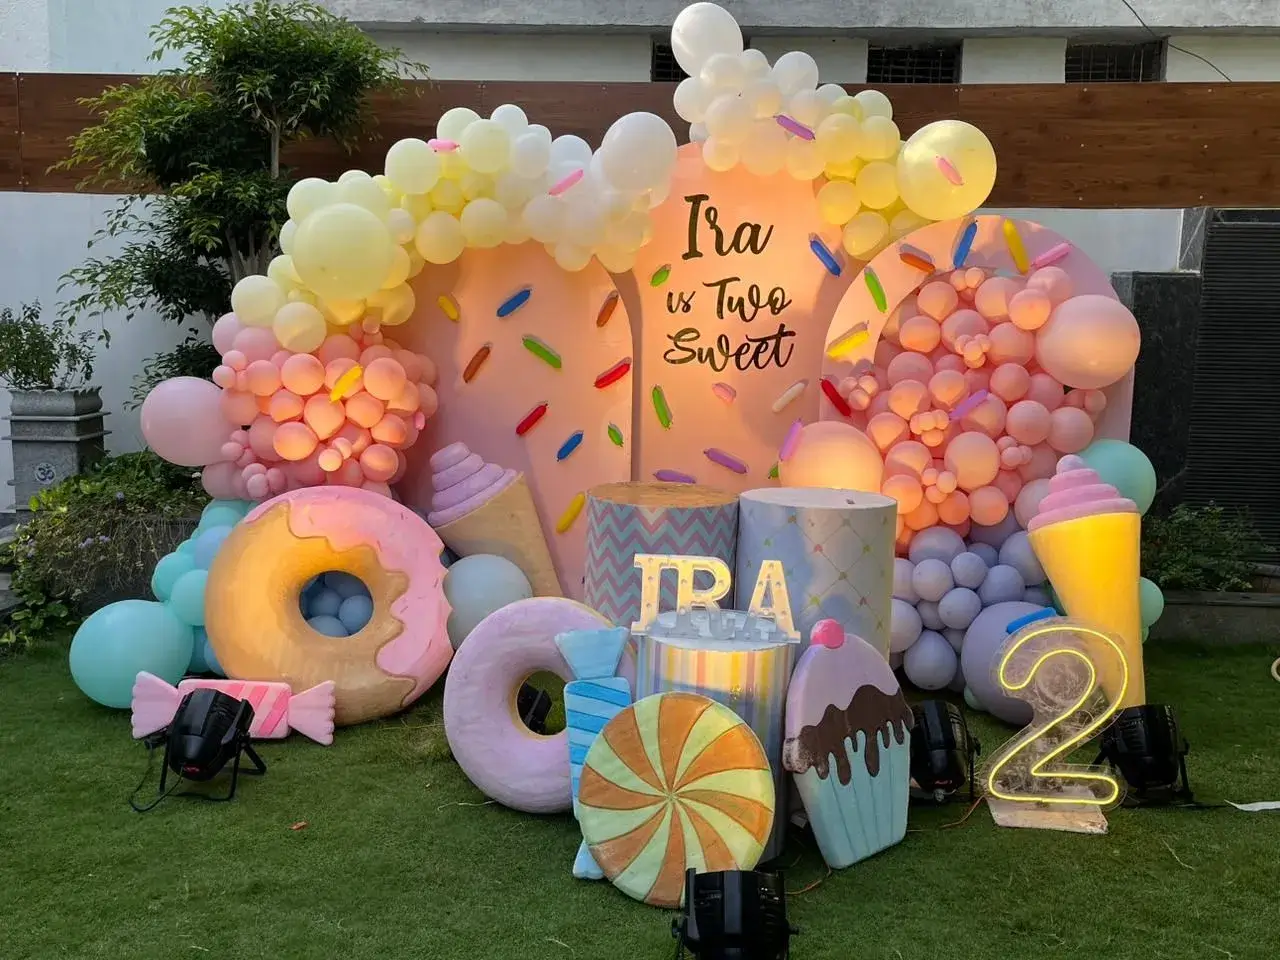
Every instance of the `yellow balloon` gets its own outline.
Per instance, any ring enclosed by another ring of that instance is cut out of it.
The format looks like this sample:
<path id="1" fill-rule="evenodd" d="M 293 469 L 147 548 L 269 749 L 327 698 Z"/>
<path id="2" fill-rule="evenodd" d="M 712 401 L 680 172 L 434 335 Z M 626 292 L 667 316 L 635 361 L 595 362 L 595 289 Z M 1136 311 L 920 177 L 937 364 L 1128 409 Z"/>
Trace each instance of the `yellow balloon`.
<path id="1" fill-rule="evenodd" d="M 816 198 L 819 212 L 825 222 L 834 225 L 844 225 L 858 212 L 860 206 L 859 193 L 854 184 L 841 180 L 832 180 L 821 186 Z"/>
<path id="2" fill-rule="evenodd" d="M 829 179 L 836 179 L 853 180 L 861 168 L 862 160 L 854 159 L 847 162 L 837 163 L 826 163 L 824 170 L 825 176 Z"/>
<path id="3" fill-rule="evenodd" d="M 835 113 L 825 118 L 818 127 L 816 134 L 816 142 L 827 163 L 843 163 L 856 159 L 861 145 L 861 127 L 858 121 L 847 114 Z"/>
<path id="4" fill-rule="evenodd" d="M 466 201 L 459 183 L 455 180 L 441 180 L 429 194 L 430 202 L 436 210 L 447 212 L 456 216 L 460 213 Z"/>
<path id="5" fill-rule="evenodd" d="M 284 305 L 276 314 L 272 327 L 275 337 L 285 349 L 298 353 L 307 353 L 318 348 L 323 342 L 327 332 L 327 327 L 323 313 L 316 306 L 303 302 L 292 302 Z"/>
<path id="6" fill-rule="evenodd" d="M 891 120 L 893 115 L 892 105 L 886 95 L 877 90 L 867 89 L 859 92 L 853 98 L 861 109 L 864 118 L 880 117 Z"/>
<path id="7" fill-rule="evenodd" d="M 894 164 L 883 161 L 868 162 L 859 172 L 855 182 L 858 195 L 863 205 L 869 208 L 880 210 L 890 206 L 898 199 L 897 172 Z"/>
<path id="8" fill-rule="evenodd" d="M 589 249 L 572 244 L 563 242 L 555 245 L 553 255 L 558 265 L 567 272 L 578 272 L 585 268 L 591 260 L 592 253 Z"/>
<path id="9" fill-rule="evenodd" d="M 299 181 L 292 186 L 287 197 L 286 206 L 291 219 L 299 223 L 313 212 L 336 201 L 337 197 L 337 185 L 319 178 L 311 177 Z"/>
<path id="10" fill-rule="evenodd" d="M 491 248 L 501 244 L 506 232 L 508 215 L 506 209 L 495 200 L 481 197 L 469 202 L 463 210 L 460 217 L 460 225 L 462 233 L 468 245 L 479 248 Z"/>
<path id="11" fill-rule="evenodd" d="M 832 113 L 843 114 L 851 117 L 856 120 L 860 121 L 864 119 L 864 114 L 861 106 L 854 96 L 846 95 L 835 100 L 830 107 Z"/>
<path id="12" fill-rule="evenodd" d="M 788 172 L 794 179 L 802 181 L 811 181 L 822 175 L 825 164 L 823 154 L 816 143 L 798 138 L 790 138 L 787 145 L 786 168 Z"/>
<path id="13" fill-rule="evenodd" d="M 480 119 L 479 114 L 467 107 L 456 107 L 447 111 L 442 115 L 437 123 L 437 136 L 441 139 L 459 142 L 462 135 L 470 124 Z"/>
<path id="14" fill-rule="evenodd" d="M 240 280 L 234 287 L 231 294 L 231 308 L 243 325 L 259 327 L 270 327 L 274 320 L 276 313 L 286 302 L 286 292 L 269 276 L 251 275 Z"/>
<path id="15" fill-rule="evenodd" d="M 436 210 L 419 224 L 415 240 L 416 247 L 421 256 L 428 262 L 436 264 L 447 264 L 457 259 L 461 254 L 465 246 L 465 241 L 459 221 L 451 214 Z"/>
<path id="16" fill-rule="evenodd" d="M 890 234 L 893 239 L 899 239 L 920 228 L 932 222 L 918 215 L 911 210 L 907 209 L 894 213 L 889 223 Z"/>
<path id="17" fill-rule="evenodd" d="M 866 260 L 868 254 L 888 237 L 888 224 L 880 213 L 873 211 L 863 211 L 851 219 L 845 226 L 842 239 L 845 250 L 853 257 Z"/>
<path id="18" fill-rule="evenodd" d="M 426 218 L 434 209 L 429 194 L 407 194 L 401 198 L 400 206 L 413 217 L 415 224 Z"/>
<path id="19" fill-rule="evenodd" d="M 364 207 L 346 203 L 337 203 L 315 212 L 299 228 L 294 247 L 293 266 L 304 283 L 326 299 L 360 300 L 379 289 L 391 266 L 394 243 L 384 222 Z"/>
<path id="20" fill-rule="evenodd" d="M 493 177 L 473 171 L 468 171 L 458 181 L 464 199 L 469 201 L 481 197 L 493 197 L 495 190 L 495 181 Z"/>
<path id="21" fill-rule="evenodd" d="M 460 152 L 440 154 L 441 170 L 441 179 L 457 180 L 470 169 Z"/>
<path id="22" fill-rule="evenodd" d="M 865 160 L 886 160 L 895 156 L 898 150 L 900 139 L 898 127 L 889 118 L 879 115 L 867 117 L 861 126 L 862 140 L 859 149 L 859 156 Z"/>
<path id="23" fill-rule="evenodd" d="M 392 266 L 382 286 L 383 291 L 393 288 L 408 280 L 411 263 L 409 254 L 403 246 L 395 246 Z"/>
<path id="24" fill-rule="evenodd" d="M 426 261 L 417 250 L 415 245 L 411 245 L 405 248 L 408 254 L 410 261 L 410 266 L 408 276 L 409 280 L 415 277 L 424 269 Z"/>
<path id="25" fill-rule="evenodd" d="M 291 254 L 297 228 L 297 222 L 290 218 L 281 228 L 278 240 L 282 253 Z"/>
<path id="26" fill-rule="evenodd" d="M 411 242 L 416 232 L 417 223 L 414 216 L 400 206 L 395 206 L 389 211 L 386 221 L 395 243 L 399 245 Z"/>
<path id="27" fill-rule="evenodd" d="M 908 207 L 920 216 L 932 220 L 946 220 L 964 216 L 974 211 L 986 201 L 995 183 L 997 168 L 996 155 L 988 138 L 975 126 L 959 120 L 945 120 L 929 124 L 917 131 L 905 144 L 897 161 L 899 189 Z"/>
<path id="28" fill-rule="evenodd" d="M 412 316 L 416 305 L 416 299 L 412 289 L 407 283 L 401 283 L 393 288 L 380 291 L 369 298 L 368 304 L 369 314 L 377 319 L 383 326 L 394 326 L 402 324 Z"/>
<path id="29" fill-rule="evenodd" d="M 723 141 L 713 136 L 702 144 L 702 153 L 705 165 L 712 171 L 721 172 L 727 171 L 736 166 L 739 161 L 739 149 L 736 144 Z"/>
<path id="30" fill-rule="evenodd" d="M 326 300 L 320 305 L 328 321 L 337 326 L 344 327 L 362 318 L 365 310 L 365 302 L 361 300 L 342 300 L 338 299 Z"/>
<path id="31" fill-rule="evenodd" d="M 297 274 L 293 266 L 292 257 L 286 254 L 282 254 L 272 259 L 268 266 L 267 275 L 283 290 L 289 292 L 301 284 L 301 279 Z"/>
<path id="32" fill-rule="evenodd" d="M 337 182 L 339 185 L 360 180 L 372 180 L 371 175 L 365 171 L 360 169 L 352 169 L 346 171 L 340 175 Z"/>
<path id="33" fill-rule="evenodd" d="M 388 150 L 384 166 L 388 180 L 404 194 L 424 194 L 433 188 L 441 175 L 440 155 L 433 151 L 425 141 L 415 138 L 408 138 L 399 141 Z"/>
<path id="34" fill-rule="evenodd" d="M 381 219 L 386 218 L 391 208 L 391 202 L 387 195 L 372 178 L 354 178 L 338 184 L 338 201 L 362 207 Z"/>
<path id="35" fill-rule="evenodd" d="M 460 141 L 462 157 L 474 171 L 493 174 L 505 169 L 509 161 L 511 140 L 508 131 L 500 124 L 492 120 L 478 120 L 468 125 L 462 134 Z"/>

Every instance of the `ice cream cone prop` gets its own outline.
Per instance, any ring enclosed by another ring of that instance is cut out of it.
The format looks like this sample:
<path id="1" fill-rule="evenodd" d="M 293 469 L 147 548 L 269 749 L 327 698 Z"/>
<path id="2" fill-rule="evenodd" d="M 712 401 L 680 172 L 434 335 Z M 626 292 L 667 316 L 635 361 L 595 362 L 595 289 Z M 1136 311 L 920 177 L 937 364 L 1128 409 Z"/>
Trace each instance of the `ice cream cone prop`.
<path id="1" fill-rule="evenodd" d="M 525 572 L 536 596 L 564 596 L 538 515 L 524 474 L 486 463 L 463 444 L 457 443 L 438 451 L 431 458 L 434 494 L 428 521 L 447 546 L 460 556 L 475 554 L 494 554 L 508 559 Z"/>
<path id="2" fill-rule="evenodd" d="M 1030 544 L 1069 616 L 1120 637 L 1129 669 L 1128 687 L 1119 704 L 1120 708 L 1146 704 L 1139 595 L 1141 518 L 1133 501 L 1120 496 L 1116 488 L 1105 483 L 1077 457 L 1064 457 L 1036 516 L 1029 525 Z M 1100 668 L 1100 681 L 1103 689 L 1115 696 L 1122 679 L 1112 670 Z"/>

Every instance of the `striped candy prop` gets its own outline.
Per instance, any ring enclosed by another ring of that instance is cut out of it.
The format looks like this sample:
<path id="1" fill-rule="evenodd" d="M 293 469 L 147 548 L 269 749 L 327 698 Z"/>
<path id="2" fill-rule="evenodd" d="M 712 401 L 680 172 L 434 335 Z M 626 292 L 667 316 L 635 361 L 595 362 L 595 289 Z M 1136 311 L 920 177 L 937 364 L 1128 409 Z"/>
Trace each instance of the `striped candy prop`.
<path id="1" fill-rule="evenodd" d="M 680 904 L 686 868 L 707 872 L 751 869 L 758 863 L 773 824 L 776 792 L 765 752 L 754 732 L 731 710 L 703 696 L 687 693 L 663 693 L 640 700 L 610 720 L 590 747 L 581 776 L 578 814 L 584 838 L 601 870 L 623 893 L 655 906 L 674 909 Z"/>
<path id="2" fill-rule="evenodd" d="M 185 679 L 175 688 L 160 678 L 144 671 L 138 674 L 133 688 L 132 705 L 132 735 L 141 738 L 164 728 L 171 722 L 184 697 L 195 690 L 212 689 L 247 702 L 253 707 L 254 714 L 249 733 L 253 739 L 277 739 L 286 737 L 291 731 L 300 733 L 323 746 L 333 742 L 335 714 L 335 683 L 328 680 L 298 694 L 293 694 L 289 685 L 281 682 L 226 680 L 195 678 Z"/>
<path id="3" fill-rule="evenodd" d="M 569 752 L 571 787 L 575 813 L 577 817 L 581 774 L 590 747 L 607 722 L 633 702 L 631 686 L 625 678 L 616 675 L 629 634 L 627 628 L 617 627 L 609 629 L 572 631 L 556 635 L 555 642 L 576 679 L 565 684 L 564 695 Z M 604 876 L 584 841 L 576 854 L 572 871 L 575 878 L 598 880 Z"/>

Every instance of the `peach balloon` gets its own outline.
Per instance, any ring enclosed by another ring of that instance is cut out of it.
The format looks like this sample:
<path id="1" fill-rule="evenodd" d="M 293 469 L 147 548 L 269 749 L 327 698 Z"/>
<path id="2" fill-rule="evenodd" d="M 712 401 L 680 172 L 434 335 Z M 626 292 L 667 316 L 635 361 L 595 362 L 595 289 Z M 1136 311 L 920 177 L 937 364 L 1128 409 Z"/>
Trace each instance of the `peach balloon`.
<path id="1" fill-rule="evenodd" d="M 324 384 L 331 392 L 341 378 L 358 365 L 357 361 L 347 358 L 338 358 L 325 363 L 325 371 Z M 345 388 L 345 394 L 349 396 L 362 387 L 358 383 Z"/>
<path id="2" fill-rule="evenodd" d="M 908 474 L 896 474 L 885 479 L 882 486 L 881 493 L 897 501 L 899 515 L 905 515 L 911 513 L 920 505 L 924 492 L 919 480 Z"/>
<path id="3" fill-rule="evenodd" d="M 964 270 L 963 277 L 965 287 L 972 291 L 976 291 L 987 278 L 987 275 L 983 269 L 979 267 L 969 267 Z"/>
<path id="4" fill-rule="evenodd" d="M 1031 377 L 1026 399 L 1040 403 L 1051 412 L 1061 406 L 1064 400 L 1064 392 L 1062 383 L 1046 373 L 1035 373 Z"/>
<path id="5" fill-rule="evenodd" d="M 306 423 L 322 441 L 332 436 L 346 423 L 346 414 L 342 404 L 331 401 L 327 394 L 316 394 L 308 399 L 304 406 L 303 416 Z"/>
<path id="6" fill-rule="evenodd" d="M 1015 470 L 1001 469 L 992 485 L 999 490 L 1008 502 L 1013 502 L 1023 488 L 1024 482 L 1020 475 Z"/>
<path id="7" fill-rule="evenodd" d="M 1030 446 L 1044 441 L 1050 434 L 1050 413 L 1042 404 L 1031 400 L 1022 400 L 1012 405 L 1008 410 L 1005 428 L 1008 435 L 1020 443 Z"/>
<path id="8" fill-rule="evenodd" d="M 941 329 L 943 342 L 949 349 L 958 352 L 957 343 L 958 338 L 966 336 L 970 337 L 987 334 L 989 329 L 987 321 L 976 311 L 969 309 L 960 309 L 942 321 Z"/>
<path id="9" fill-rule="evenodd" d="M 993 277 L 981 284 L 976 291 L 974 303 L 976 310 L 989 320 L 1002 320 L 1009 315 L 1009 301 L 1020 289 L 1019 285 L 1011 279 L 1002 277 Z"/>
<path id="10" fill-rule="evenodd" d="M 374 441 L 371 431 L 351 422 L 347 422 L 331 442 L 344 450 L 344 456 L 359 456 Z"/>
<path id="11" fill-rule="evenodd" d="M 937 515 L 941 521 L 950 525 L 960 524 L 968 519 L 970 511 L 970 503 L 969 498 L 965 493 L 958 491 L 953 491 L 937 506 Z"/>
<path id="12" fill-rule="evenodd" d="M 955 371 L 963 374 L 967 368 L 962 358 L 948 350 L 934 361 L 935 370 L 939 372 L 944 371 Z"/>
<path id="13" fill-rule="evenodd" d="M 390 480 L 395 474 L 399 464 L 395 450 L 383 444 L 375 443 L 368 447 L 360 456 L 359 461 L 365 479 L 377 482 L 384 482 Z"/>
<path id="14" fill-rule="evenodd" d="M 940 281 L 933 281 L 924 285 L 917 293 L 917 305 L 920 312 L 940 322 L 955 310 L 959 302 L 959 298 L 955 288 L 951 284 Z"/>
<path id="15" fill-rule="evenodd" d="M 260 459 L 269 460 L 275 460 L 277 456 L 274 446 L 274 436 L 279 426 L 267 416 L 259 416 L 249 425 L 249 445 L 254 454 Z"/>
<path id="16" fill-rule="evenodd" d="M 273 442 L 274 449 L 280 458 L 289 461 L 303 461 L 314 452 L 318 442 L 316 434 L 305 423 L 295 422 L 283 423 L 276 429 Z"/>
<path id="17" fill-rule="evenodd" d="M 892 387 L 889 393 L 889 408 L 892 412 L 905 419 L 909 420 L 915 415 L 928 409 L 929 403 L 928 389 L 924 383 L 913 379 L 906 379 L 898 382 Z"/>
<path id="18" fill-rule="evenodd" d="M 404 368 L 390 356 L 375 359 L 364 368 L 363 381 L 364 387 L 371 395 L 384 402 L 396 399 L 406 382 L 406 374 Z"/>
<path id="19" fill-rule="evenodd" d="M 950 409 L 954 407 L 969 394 L 968 389 L 963 373 L 952 370 L 942 370 L 934 374 L 928 384 L 928 391 L 936 405 Z"/>
<path id="20" fill-rule="evenodd" d="M 395 349 L 394 358 L 402 367 L 408 380 L 415 383 L 423 379 L 426 367 L 421 356 L 406 349 Z"/>
<path id="21" fill-rule="evenodd" d="M 327 474 L 332 474 L 340 468 L 346 460 L 340 451 L 332 446 L 320 452 L 318 463 L 322 470 Z"/>
<path id="22" fill-rule="evenodd" d="M 1030 461 L 1018 469 L 1020 474 L 1027 482 L 1036 479 L 1052 477 L 1055 473 L 1059 455 L 1047 444 L 1038 444 L 1032 447 L 1032 457 Z"/>
<path id="23" fill-rule="evenodd" d="M 908 422 L 903 418 L 892 412 L 878 414 L 870 419 L 867 426 L 866 433 L 881 452 L 886 451 L 897 443 L 909 438 Z"/>
<path id="24" fill-rule="evenodd" d="M 989 391 L 1008 403 L 1014 403 L 1025 396 L 1030 386 L 1030 374 L 1021 366 L 1015 363 L 1004 363 L 995 368 L 990 375 Z"/>
<path id="25" fill-rule="evenodd" d="M 259 413 L 255 397 L 251 394 L 243 391 L 233 390 L 224 390 L 219 400 L 220 408 L 223 416 L 231 425 L 240 426 L 252 423 Z"/>
<path id="26" fill-rule="evenodd" d="M 899 341 L 904 348 L 921 353 L 927 353 L 939 345 L 941 338 L 941 333 L 938 323 L 930 317 L 923 315 L 918 315 L 903 322 L 899 331 Z"/>
<path id="27" fill-rule="evenodd" d="M 947 445 L 944 461 L 948 470 L 955 474 L 959 488 L 970 491 L 992 483 L 1000 467 L 999 451 L 994 440 L 983 432 L 969 431 L 959 435 Z"/>
<path id="28" fill-rule="evenodd" d="M 319 359 L 308 354 L 296 354 L 285 361 L 281 367 L 281 380 L 284 387 L 297 395 L 305 397 L 321 389 L 324 384 L 324 365 Z"/>
<path id="29" fill-rule="evenodd" d="M 426 418 L 433 416 L 438 409 L 439 405 L 439 400 L 438 395 L 433 388 L 424 384 L 418 385 L 420 404 L 417 413 Z"/>
<path id="30" fill-rule="evenodd" d="M 213 370 L 210 378 L 214 384 L 221 388 L 228 389 L 233 389 L 237 381 L 237 375 L 235 370 L 231 367 L 225 364 L 221 364 Z"/>
<path id="31" fill-rule="evenodd" d="M 1108 386 L 1122 379 L 1133 366 L 1139 353 L 1141 337 L 1139 326 L 1130 310 L 1117 300 L 1101 295 L 1086 294 L 1070 298 L 1055 307 L 1048 321 L 1036 336 L 1036 357 L 1043 369 L 1067 386 L 1096 389 Z"/>
<path id="32" fill-rule="evenodd" d="M 792 456 L 779 464 L 779 481 L 784 486 L 809 487 L 823 487 L 871 492 L 880 491 L 885 467 L 880 452 L 870 438 L 854 427 L 838 421 L 821 421 L 803 426 Z"/>
<path id="33" fill-rule="evenodd" d="M 243 352 L 234 349 L 224 353 L 223 358 L 223 364 L 237 372 L 245 371 L 249 361 Z"/>
<path id="34" fill-rule="evenodd" d="M 1025 331 L 1034 331 L 1046 324 L 1052 309 L 1052 304 L 1046 292 L 1042 289 L 1030 287 L 1013 295 L 1009 302 L 1009 317 L 1013 324 Z"/>
<path id="35" fill-rule="evenodd" d="M 984 390 L 989 390 L 990 377 L 995 367 L 985 366 L 975 369 L 967 369 L 963 372 L 970 395 Z"/>
<path id="36" fill-rule="evenodd" d="M 330 485 L 360 486 L 366 481 L 358 459 L 347 459 L 342 462 L 329 478 Z"/>
<path id="37" fill-rule="evenodd" d="M 282 493 L 288 488 L 288 479 L 286 473 L 280 467 L 275 467 L 267 470 L 266 477 L 271 495 Z"/>
<path id="38" fill-rule="evenodd" d="M 925 445 L 917 441 L 906 440 L 894 445 L 885 455 L 884 468 L 886 475 L 895 475 L 899 473 L 905 473 L 919 478 L 932 462 L 932 455 Z"/>
<path id="39" fill-rule="evenodd" d="M 269 361 L 274 354 L 281 349 L 281 345 L 269 328 L 247 327 L 238 332 L 233 341 L 233 351 L 243 354 L 247 361 L 251 363 L 256 360 Z"/>
<path id="40" fill-rule="evenodd" d="M 315 352 L 320 361 L 327 366 L 330 362 L 340 359 L 347 359 L 354 362 L 359 358 L 361 351 L 359 345 L 350 337 L 344 334 L 336 334 L 328 337 Z"/>
<path id="41" fill-rule="evenodd" d="M 888 368 L 892 362 L 902 351 L 892 342 L 887 341 L 882 338 L 876 347 L 874 357 L 874 362 L 876 366 L 887 371 Z"/>
<path id="42" fill-rule="evenodd" d="M 281 369 L 286 361 L 296 354 L 288 349 L 280 349 L 270 359 L 271 363 Z"/>
<path id="43" fill-rule="evenodd" d="M 904 516 L 905 525 L 909 530 L 919 531 L 936 525 L 939 519 L 939 510 L 934 504 L 926 500 L 922 500 L 914 510 Z"/>
<path id="44" fill-rule="evenodd" d="M 888 385 L 895 385 L 900 381 L 910 379 L 926 384 L 934 372 L 932 365 L 928 358 L 919 354 L 911 352 L 906 352 L 898 355 L 889 363 L 886 372 Z"/>
<path id="45" fill-rule="evenodd" d="M 414 413 L 421 407 L 421 401 L 419 390 L 421 385 L 407 380 L 397 397 L 387 403 L 386 410 L 397 413 Z"/>
<path id="46" fill-rule="evenodd" d="M 1040 502 L 1049 493 L 1050 481 L 1047 477 L 1028 481 L 1024 485 L 1014 501 L 1015 519 L 1024 530 L 1028 527 L 1031 520 L 1038 511 Z"/>
<path id="47" fill-rule="evenodd" d="M 281 388 L 270 398 L 267 413 L 277 423 L 294 420 L 302 416 L 304 405 L 302 398 L 289 390 Z"/>
<path id="48" fill-rule="evenodd" d="M 388 482 L 393 484 L 398 482 L 404 475 L 408 467 L 407 459 L 401 451 L 397 450 L 396 453 L 398 464 L 396 472 Z"/>
<path id="49" fill-rule="evenodd" d="M 313 486 L 323 484 L 326 475 L 319 465 L 319 459 L 321 451 L 317 449 L 309 456 L 303 460 L 295 463 L 285 464 L 285 470 L 292 483 L 297 486 Z"/>
<path id="50" fill-rule="evenodd" d="M 377 398 L 366 392 L 362 392 L 352 397 L 345 402 L 345 410 L 347 418 L 358 426 L 365 428 L 371 428 L 378 423 L 386 411 L 385 405 Z"/>
<path id="51" fill-rule="evenodd" d="M 970 495 L 970 519 L 975 523 L 985 526 L 993 526 L 1004 520 L 1009 511 L 1009 501 L 1001 490 L 994 486 L 984 486 L 973 491 Z"/>
<path id="52" fill-rule="evenodd" d="M 247 385 L 250 392 L 259 397 L 269 397 L 281 387 L 280 370 L 268 360 L 251 361 L 246 370 Z"/>
<path id="53" fill-rule="evenodd" d="M 383 358 L 394 359 L 395 353 L 390 347 L 384 344 L 377 344 L 366 347 L 361 353 L 358 362 L 366 368 L 376 360 Z"/>
<path id="54" fill-rule="evenodd" d="M 1051 423 L 1048 435 L 1048 443 L 1054 449 L 1063 454 L 1076 453 L 1088 446 L 1093 438 L 1094 428 L 1092 420 L 1084 409 L 1064 405 L 1051 413 Z"/>
<path id="55" fill-rule="evenodd" d="M 1084 409 L 1094 418 L 1098 417 L 1105 409 L 1107 405 L 1107 397 L 1101 390 L 1087 390 L 1084 394 Z"/>
<path id="56" fill-rule="evenodd" d="M 424 354 L 419 354 L 418 357 L 422 365 L 422 373 L 417 379 L 421 382 L 426 384 L 432 386 L 438 381 L 438 368 L 434 361 L 428 356 Z"/>
<path id="57" fill-rule="evenodd" d="M 409 427 L 403 419 L 393 414 L 388 413 L 372 429 L 372 437 L 379 442 L 398 447 L 405 446 L 409 436 Z"/>
<path id="58" fill-rule="evenodd" d="M 1034 356 L 1036 343 L 1035 338 L 1032 334 L 1008 322 L 1004 322 L 994 325 L 989 334 L 991 345 L 988 355 L 988 362 L 994 365 L 1006 363 L 1024 364 Z"/>
<path id="59" fill-rule="evenodd" d="M 960 422 L 962 428 L 969 431 L 978 430 L 994 440 L 1004 434 L 1007 415 L 1007 405 L 996 396 L 990 393 L 983 401 L 963 416 Z"/>
<path id="60" fill-rule="evenodd" d="M 928 486 L 924 488 L 924 498 L 937 505 L 943 503 L 949 494 L 936 486 Z"/>
<path id="61" fill-rule="evenodd" d="M 1048 297 L 1052 305 L 1056 306 L 1071 297 L 1073 293 L 1073 284 L 1071 278 L 1061 267 L 1049 266 L 1033 272 L 1028 279 L 1026 287 L 1043 291 Z"/>

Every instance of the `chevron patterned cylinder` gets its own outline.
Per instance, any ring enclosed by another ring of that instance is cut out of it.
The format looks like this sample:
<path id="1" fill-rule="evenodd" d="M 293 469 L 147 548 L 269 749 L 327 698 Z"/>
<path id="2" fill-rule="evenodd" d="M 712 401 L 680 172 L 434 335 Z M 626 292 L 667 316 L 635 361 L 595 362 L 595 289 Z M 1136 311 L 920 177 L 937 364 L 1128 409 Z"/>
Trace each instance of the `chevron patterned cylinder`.
<path id="1" fill-rule="evenodd" d="M 586 543 L 585 602 L 617 625 L 629 627 L 640 614 L 641 576 L 633 561 L 636 553 L 711 556 L 723 560 L 731 571 L 735 569 L 738 523 L 738 496 L 701 485 L 653 482 L 632 482 L 599 485 L 588 492 Z M 663 575 L 660 610 L 674 610 L 676 574 L 670 570 Z M 733 591 L 719 603 L 725 609 L 733 606 Z M 711 584 L 702 582 L 703 574 L 699 574 L 696 585 L 703 589 Z"/>

